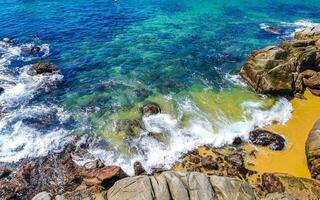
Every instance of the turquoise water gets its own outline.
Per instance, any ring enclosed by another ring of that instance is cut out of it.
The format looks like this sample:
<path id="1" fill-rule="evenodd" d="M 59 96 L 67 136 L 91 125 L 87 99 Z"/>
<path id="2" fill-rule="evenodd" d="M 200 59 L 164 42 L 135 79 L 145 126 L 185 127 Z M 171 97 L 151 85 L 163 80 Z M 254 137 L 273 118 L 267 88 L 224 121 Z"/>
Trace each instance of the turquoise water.
<path id="1" fill-rule="evenodd" d="M 23 157 L 44 155 L 49 151 L 61 148 L 70 135 L 77 133 L 95 135 L 103 138 L 105 145 L 92 151 L 95 156 L 104 156 L 107 164 L 114 163 L 127 166 L 135 159 L 140 159 L 150 168 L 162 163 L 170 165 L 184 152 L 202 144 L 211 144 L 217 146 L 230 142 L 236 135 L 245 138 L 249 129 L 276 121 L 283 122 L 289 117 L 290 105 L 286 100 L 258 96 L 248 91 L 234 74 L 242 65 L 251 51 L 290 38 L 295 30 L 320 22 L 319 1 L 247 1 L 217 1 L 211 0 L 191 1 L 153 0 L 147 1 L 71 0 L 63 1 L 41 0 L 5 0 L 0 3 L 0 38 L 8 37 L 13 39 L 13 45 L 0 44 L 1 61 L 0 86 L 7 91 L 0 96 L 2 116 L 0 127 L 0 161 L 16 161 Z M 170 137 L 169 142 L 164 144 L 149 137 L 145 138 L 140 137 L 131 142 L 124 142 L 123 135 L 114 133 L 112 124 L 118 120 L 128 118 L 133 119 L 140 118 L 138 108 L 147 101 L 154 101 L 163 106 L 164 114 L 155 119 L 143 119 L 149 131 L 165 133 Z M 40 60 L 50 61 L 58 66 L 63 77 L 34 77 L 29 75 L 30 65 Z M 37 55 L 21 53 L 21 47 L 30 45 L 41 45 L 41 52 Z M 279 34 L 270 34 L 262 28 L 267 25 L 276 26 L 283 31 Z M 60 81 L 52 85 L 52 79 Z M 134 147 L 138 152 L 130 151 Z M 160 159 L 158 154 L 164 154 Z"/>

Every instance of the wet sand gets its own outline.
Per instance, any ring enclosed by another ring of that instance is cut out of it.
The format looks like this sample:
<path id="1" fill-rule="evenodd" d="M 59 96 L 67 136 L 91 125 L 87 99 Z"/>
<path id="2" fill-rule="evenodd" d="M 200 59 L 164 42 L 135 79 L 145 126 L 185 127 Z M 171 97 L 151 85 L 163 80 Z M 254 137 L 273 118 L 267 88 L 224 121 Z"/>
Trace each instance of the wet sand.
<path id="1" fill-rule="evenodd" d="M 282 151 L 272 151 L 267 148 L 256 147 L 258 152 L 254 161 L 255 166 L 251 168 L 261 173 L 266 172 L 280 172 L 289 174 L 295 176 L 301 177 L 310 178 L 310 174 L 307 167 L 305 152 L 305 142 L 312 127 L 316 120 L 320 118 L 320 98 L 312 95 L 309 91 L 306 91 L 305 94 L 306 99 L 298 99 L 296 98 L 291 101 L 293 107 L 293 111 L 291 119 L 284 125 L 273 125 L 265 128 L 268 130 L 276 132 L 283 135 L 287 138 L 288 144 L 286 149 Z M 251 150 L 252 146 L 248 145 Z"/>

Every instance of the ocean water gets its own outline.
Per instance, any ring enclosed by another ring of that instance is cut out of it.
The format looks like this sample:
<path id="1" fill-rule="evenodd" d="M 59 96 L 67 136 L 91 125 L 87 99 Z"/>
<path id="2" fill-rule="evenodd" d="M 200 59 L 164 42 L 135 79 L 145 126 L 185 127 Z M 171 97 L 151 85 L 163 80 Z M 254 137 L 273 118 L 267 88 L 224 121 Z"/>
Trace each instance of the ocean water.
<path id="1" fill-rule="evenodd" d="M 200 1 L 147 0 L 69 0 L 65 1 L 45 0 L 2 0 L 0 6 L 0 38 L 12 37 L 13 43 L 0 42 L 0 87 L 4 88 L 4 92 L 0 95 L 0 162 L 15 162 L 27 157 L 36 157 L 45 155 L 51 151 L 58 151 L 67 143 L 73 134 L 81 134 L 87 137 L 94 137 L 90 150 L 92 157 L 75 158 L 80 164 L 93 157 L 102 159 L 107 164 L 120 165 L 130 173 L 133 161 L 140 160 L 149 171 L 155 167 L 170 167 L 184 153 L 204 144 L 219 146 L 230 143 L 238 136 L 246 140 L 251 129 L 273 123 L 284 123 L 290 118 L 292 109 L 288 100 L 284 98 L 261 96 L 250 91 L 236 74 L 251 51 L 291 38 L 294 31 L 320 23 L 319 1 L 282 1 L 278 0 L 253 2 L 245 0 L 231 1 L 199 0 Z M 137 137 L 128 137 L 122 132 L 115 131 L 117 122 L 128 119 L 133 120 L 141 119 L 145 127 Z M 49 61 L 59 66 L 61 73 L 56 75 L 32 75 L 31 64 L 42 60 Z M 143 104 L 150 101 L 158 103 L 162 108 L 162 114 L 142 118 L 139 109 Z M 23 49 L 35 45 L 41 47 L 41 53 L 28 53 Z M 267 26 L 277 26 L 281 31 L 275 35 L 266 31 Z"/>

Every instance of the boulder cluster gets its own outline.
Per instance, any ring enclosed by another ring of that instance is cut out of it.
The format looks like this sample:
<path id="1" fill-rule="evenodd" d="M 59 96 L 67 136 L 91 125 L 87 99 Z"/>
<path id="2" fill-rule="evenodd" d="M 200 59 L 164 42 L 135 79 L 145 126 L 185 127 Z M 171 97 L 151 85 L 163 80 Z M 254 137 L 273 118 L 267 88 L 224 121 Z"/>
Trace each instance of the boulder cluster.
<path id="1" fill-rule="evenodd" d="M 294 39 L 282 42 L 279 46 L 270 46 L 257 51 L 252 52 L 246 64 L 242 68 L 240 72 L 241 77 L 246 81 L 251 88 L 260 93 L 266 94 L 287 95 L 295 95 L 299 97 L 302 97 L 304 91 L 307 87 L 314 95 L 320 96 L 320 26 L 317 26 L 305 29 L 295 33 Z"/>

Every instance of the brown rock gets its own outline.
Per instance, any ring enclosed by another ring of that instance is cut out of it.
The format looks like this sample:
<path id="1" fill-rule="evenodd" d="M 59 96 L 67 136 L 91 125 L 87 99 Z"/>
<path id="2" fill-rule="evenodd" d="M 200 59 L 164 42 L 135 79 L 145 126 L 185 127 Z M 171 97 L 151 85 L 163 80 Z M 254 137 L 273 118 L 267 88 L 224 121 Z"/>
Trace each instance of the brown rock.
<path id="1" fill-rule="evenodd" d="M 216 161 L 213 160 L 212 156 L 207 156 L 203 158 L 202 157 L 201 163 L 202 167 L 203 167 L 208 170 L 218 170 L 219 167 Z"/>
<path id="2" fill-rule="evenodd" d="M 141 108 L 141 112 L 144 116 L 148 117 L 146 116 L 154 115 L 160 113 L 161 113 L 161 109 L 159 105 L 155 103 L 149 103 L 145 105 L 144 105 L 142 109 Z"/>
<path id="3" fill-rule="evenodd" d="M 311 174 L 312 178 L 319 179 L 320 181 L 320 176 L 319 178 L 320 172 L 320 120 L 318 120 L 314 125 L 310 132 L 306 142 L 305 148 L 308 166 L 309 170 Z"/>
<path id="4" fill-rule="evenodd" d="M 143 166 L 142 167 L 142 163 L 138 161 L 137 160 L 134 164 L 134 173 L 136 176 L 146 174 L 146 172 Z"/>
<path id="5" fill-rule="evenodd" d="M 305 86 L 310 88 L 313 89 L 320 89 L 320 72 L 313 74 L 313 76 L 307 79 L 305 77 L 303 80 Z"/>
<path id="6" fill-rule="evenodd" d="M 36 74 L 53 73 L 59 72 L 58 71 L 58 70 L 57 66 L 54 65 L 50 63 L 45 62 L 42 62 L 34 64 L 33 63 L 32 67 Z"/>

